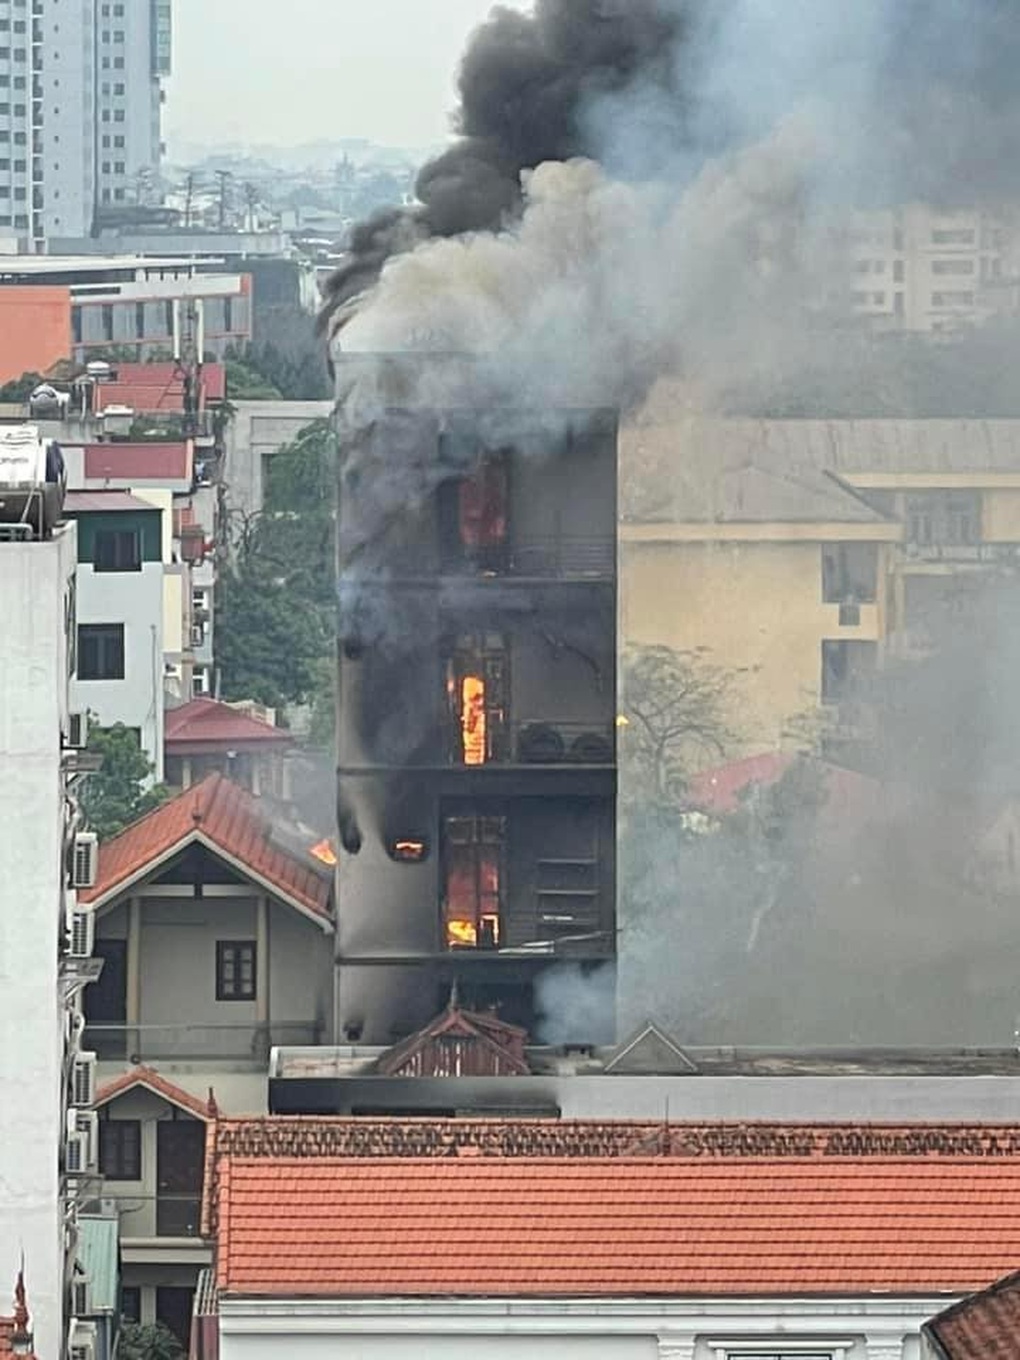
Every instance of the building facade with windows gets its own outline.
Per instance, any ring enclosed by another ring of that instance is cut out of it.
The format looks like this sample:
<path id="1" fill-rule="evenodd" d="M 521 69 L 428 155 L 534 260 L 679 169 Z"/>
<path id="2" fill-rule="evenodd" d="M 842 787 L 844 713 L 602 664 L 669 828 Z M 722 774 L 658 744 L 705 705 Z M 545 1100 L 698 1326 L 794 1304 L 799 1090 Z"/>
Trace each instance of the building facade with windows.
<path id="1" fill-rule="evenodd" d="M 98 971 L 91 959 L 91 917 L 79 909 L 75 887 L 91 880 L 95 845 L 79 832 L 76 793 L 83 769 L 71 718 L 70 686 L 75 664 L 76 527 L 59 525 L 52 538 L 26 542 L 12 525 L 0 524 L 0 604 L 5 622 L 5 647 L 0 662 L 0 878 L 3 885 L 0 918 L 0 1028 L 7 1039 L 0 1051 L 0 1084 L 4 1093 L 0 1118 L 0 1252 L 13 1279 L 21 1265 L 31 1280 L 35 1335 L 41 1355 L 61 1355 L 72 1331 L 77 1199 L 95 1163 L 97 1138 L 92 1103 L 94 1059 L 82 1050 L 79 1017 L 83 989 Z"/>
<path id="2" fill-rule="evenodd" d="M 162 81 L 171 71 L 171 6 L 168 0 L 2 0 L 0 7 L 0 235 L 38 252 L 50 238 L 89 237 L 101 212 L 153 201 L 163 150 L 161 135 Z"/>
<path id="3" fill-rule="evenodd" d="M 922 204 L 909 204 L 895 209 L 855 213 L 846 232 L 845 246 L 849 260 L 849 300 L 853 311 L 881 329 L 936 333 L 979 324 L 997 316 L 1016 315 L 1018 299 L 1018 250 L 1020 239 L 1016 209 L 1012 204 L 993 208 L 941 209 Z"/>
<path id="4" fill-rule="evenodd" d="M 566 954 L 583 970 L 611 961 L 615 951 L 616 420 L 612 412 L 559 412 L 547 419 L 509 412 L 497 436 L 488 431 L 486 412 L 472 409 L 470 386 L 458 410 L 400 409 L 398 392 L 409 375 L 398 358 L 388 369 L 393 401 L 369 433 L 341 443 L 338 541 L 341 614 L 338 681 L 338 790 L 341 844 L 338 991 L 341 1028 L 348 1038 L 384 1043 L 414 1030 L 444 1005 L 453 980 L 474 1010 L 497 1004 L 505 1020 L 531 1028 L 538 975 Z M 395 465 L 407 468 L 408 484 L 395 493 Z"/>
<path id="5" fill-rule="evenodd" d="M 137 731 L 140 744 L 154 768 L 156 782 L 163 779 L 164 658 L 164 572 L 161 510 L 125 490 L 69 492 L 64 512 L 78 523 L 77 599 L 78 603 L 77 670 L 71 691 L 75 708 L 92 713 L 99 726 L 122 724 Z"/>

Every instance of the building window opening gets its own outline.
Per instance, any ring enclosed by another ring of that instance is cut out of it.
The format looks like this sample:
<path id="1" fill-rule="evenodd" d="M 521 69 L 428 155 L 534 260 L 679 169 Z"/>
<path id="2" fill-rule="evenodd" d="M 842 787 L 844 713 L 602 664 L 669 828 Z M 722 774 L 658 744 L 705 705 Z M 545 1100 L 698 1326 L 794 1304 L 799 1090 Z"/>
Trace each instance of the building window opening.
<path id="1" fill-rule="evenodd" d="M 458 488 L 458 528 L 460 545 L 466 558 L 476 563 L 483 570 L 498 570 L 502 565 L 508 539 L 508 482 L 506 459 L 500 456 L 491 456 L 483 459 L 475 471 L 460 481 Z"/>
<path id="2" fill-rule="evenodd" d="M 99 1166 L 102 1176 L 109 1180 L 138 1182 L 142 1179 L 141 1151 L 141 1126 L 139 1120 L 102 1119 L 99 1128 Z"/>
<path id="3" fill-rule="evenodd" d="M 498 634 L 460 638 L 446 667 L 446 690 L 453 735 L 453 757 L 458 764 L 479 766 L 504 758 L 506 745 L 506 689 L 507 659 L 504 639 Z"/>
<path id="4" fill-rule="evenodd" d="M 824 640 L 822 644 L 822 662 L 821 695 L 823 703 L 844 703 L 861 697 L 867 681 L 874 675 L 877 657 L 877 645 L 871 642 Z"/>
<path id="5" fill-rule="evenodd" d="M 142 570 L 141 544 L 140 535 L 135 531 L 113 531 L 101 530 L 96 532 L 94 542 L 93 561 L 94 569 L 98 572 L 133 572 Z"/>
<path id="6" fill-rule="evenodd" d="M 506 819 L 502 817 L 451 816 L 443 820 L 444 876 L 444 914 L 446 947 L 450 949 L 497 949 L 501 942 L 502 903 L 505 877 L 503 865 L 506 834 Z"/>
<path id="7" fill-rule="evenodd" d="M 252 1001 L 256 999 L 256 942 L 249 940 L 233 940 L 229 941 L 218 941 L 216 945 L 216 1001 Z"/>
<path id="8" fill-rule="evenodd" d="M 981 500 L 979 493 L 957 492 L 932 492 L 908 496 L 906 504 L 907 534 L 908 542 L 916 548 L 975 546 L 980 542 Z"/>
<path id="9" fill-rule="evenodd" d="M 844 604 L 872 603 L 876 600 L 877 578 L 877 547 L 874 543 L 826 544 L 822 550 L 823 601 L 827 603 Z"/>

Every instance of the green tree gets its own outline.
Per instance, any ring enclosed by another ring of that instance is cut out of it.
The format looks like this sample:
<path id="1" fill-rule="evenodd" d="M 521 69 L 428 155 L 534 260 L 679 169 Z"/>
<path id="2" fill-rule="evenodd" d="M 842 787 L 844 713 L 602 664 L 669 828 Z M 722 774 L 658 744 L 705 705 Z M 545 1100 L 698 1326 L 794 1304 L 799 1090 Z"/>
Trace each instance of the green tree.
<path id="1" fill-rule="evenodd" d="M 621 762 L 634 799 L 662 808 L 681 806 L 687 776 L 709 762 L 721 759 L 735 739 L 728 716 L 735 705 L 731 675 L 705 661 L 700 653 L 657 645 L 632 648 L 624 658 L 622 694 Z"/>
<path id="2" fill-rule="evenodd" d="M 23 373 L 19 378 L 10 381 L 0 386 L 0 402 L 11 403 L 27 401 L 32 392 L 45 380 L 38 372 L 31 371 Z"/>
<path id="3" fill-rule="evenodd" d="M 122 1323 L 118 1336 L 117 1349 L 119 1360 L 183 1360 L 185 1352 L 174 1334 L 163 1323 L 145 1324 L 135 1322 Z"/>
<path id="4" fill-rule="evenodd" d="M 218 643 L 222 690 L 227 699 L 253 698 L 275 707 L 312 701 L 321 714 L 316 727 L 326 741 L 330 726 L 325 714 L 336 619 L 334 523 L 336 465 L 335 436 L 328 422 L 318 421 L 306 428 L 271 460 L 265 487 L 263 511 L 242 524 L 234 537 L 234 561 L 218 584 Z"/>
<path id="5" fill-rule="evenodd" d="M 154 767 L 140 746 L 136 732 L 121 723 L 107 728 L 92 726 L 89 736 L 88 750 L 102 757 L 102 768 L 86 778 L 82 796 L 82 808 L 88 824 L 104 840 L 114 836 L 128 825 L 163 802 L 170 792 L 163 785 L 147 786 L 154 772 Z"/>

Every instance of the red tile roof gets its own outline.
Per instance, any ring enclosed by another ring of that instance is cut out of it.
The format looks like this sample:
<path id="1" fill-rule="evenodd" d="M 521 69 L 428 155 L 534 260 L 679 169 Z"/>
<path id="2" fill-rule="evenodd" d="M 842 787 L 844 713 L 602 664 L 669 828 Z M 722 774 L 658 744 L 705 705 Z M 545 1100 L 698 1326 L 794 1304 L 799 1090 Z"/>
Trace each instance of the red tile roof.
<path id="1" fill-rule="evenodd" d="M 158 363 L 115 363 L 116 380 L 102 383 L 97 394 L 98 410 L 117 405 L 128 406 L 143 413 L 183 413 L 183 376 L 180 369 L 172 362 Z M 217 362 L 202 366 L 202 388 L 205 401 L 218 402 L 225 399 L 225 367 Z"/>
<path id="2" fill-rule="evenodd" d="M 717 816 L 729 815 L 739 809 L 746 794 L 755 786 L 768 787 L 778 782 L 799 759 L 795 753 L 775 751 L 746 758 L 700 772 L 688 780 L 686 800 L 692 807 Z M 823 763 L 819 769 L 824 782 L 826 814 L 840 818 L 865 813 L 876 815 L 882 790 L 877 781 L 858 772 Z"/>
<path id="3" fill-rule="evenodd" d="M 107 443 L 84 446 L 84 477 L 89 480 L 115 480 L 167 482 L 190 482 L 192 474 L 192 446 L 186 442 L 169 442 L 156 441 L 147 443 Z"/>
<path id="4" fill-rule="evenodd" d="M 96 1093 L 95 1105 L 99 1107 L 139 1087 L 145 1088 L 176 1106 L 206 1121 L 216 1117 L 217 1111 L 211 1089 L 209 1100 L 203 1101 L 167 1079 L 150 1067 L 138 1065 L 103 1084 Z"/>
<path id="5" fill-rule="evenodd" d="M 1012 1274 L 944 1311 L 925 1326 L 924 1331 L 935 1343 L 937 1352 L 949 1360 L 1006 1360 L 1017 1355 L 1020 1345 L 1020 1272 Z"/>
<path id="6" fill-rule="evenodd" d="M 236 746 L 245 749 L 290 745 L 292 740 L 289 733 L 252 717 L 224 703 L 208 698 L 195 698 L 181 707 L 166 710 L 164 730 L 166 753 L 170 755 L 198 754 L 213 748 Z"/>
<path id="7" fill-rule="evenodd" d="M 92 491 L 69 491 L 65 494 L 64 507 L 65 513 L 77 514 L 89 512 L 132 512 L 143 511 L 159 514 L 159 507 L 131 494 L 128 490 Z"/>
<path id="8" fill-rule="evenodd" d="M 79 900 L 101 906 L 196 840 L 228 860 L 239 871 L 325 926 L 331 923 L 332 875 L 323 869 L 317 870 L 270 841 L 272 826 L 257 798 L 221 774 L 214 774 L 143 817 L 100 847 L 96 887 L 79 892 Z"/>
<path id="9" fill-rule="evenodd" d="M 265 1161 L 228 1158 L 220 1168 L 217 1283 L 233 1294 L 536 1296 L 561 1295 L 771 1295 L 958 1292 L 973 1289 L 1020 1259 L 1020 1158 L 988 1161 L 753 1159 L 711 1161 L 666 1158 L 566 1160 L 472 1158 L 411 1160 L 330 1159 Z"/>

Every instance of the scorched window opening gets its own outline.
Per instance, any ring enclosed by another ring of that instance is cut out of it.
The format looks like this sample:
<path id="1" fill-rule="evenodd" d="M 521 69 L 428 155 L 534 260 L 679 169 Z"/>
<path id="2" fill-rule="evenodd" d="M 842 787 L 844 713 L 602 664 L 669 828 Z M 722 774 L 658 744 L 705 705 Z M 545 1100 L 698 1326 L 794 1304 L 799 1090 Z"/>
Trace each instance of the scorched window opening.
<path id="1" fill-rule="evenodd" d="M 497 574 L 507 570 L 509 543 L 509 489 L 508 456 L 502 453 L 484 455 L 472 471 L 449 482 L 443 489 L 440 522 L 443 554 L 450 568 L 472 570 L 486 574 Z"/>
<path id="2" fill-rule="evenodd" d="M 454 762 L 472 767 L 506 759 L 508 665 L 505 641 L 499 633 L 481 636 L 469 636 L 458 639 L 446 667 L 446 690 L 451 732 L 451 754 Z"/>
<path id="3" fill-rule="evenodd" d="M 444 911 L 445 943 L 448 949 L 497 949 L 501 942 L 505 871 L 506 818 L 501 816 L 448 816 L 443 819 Z"/>

